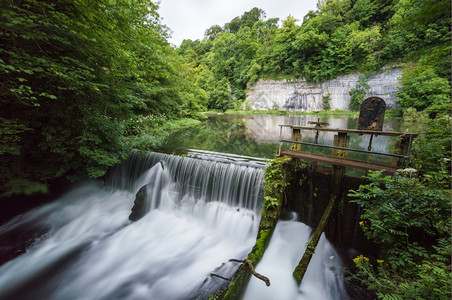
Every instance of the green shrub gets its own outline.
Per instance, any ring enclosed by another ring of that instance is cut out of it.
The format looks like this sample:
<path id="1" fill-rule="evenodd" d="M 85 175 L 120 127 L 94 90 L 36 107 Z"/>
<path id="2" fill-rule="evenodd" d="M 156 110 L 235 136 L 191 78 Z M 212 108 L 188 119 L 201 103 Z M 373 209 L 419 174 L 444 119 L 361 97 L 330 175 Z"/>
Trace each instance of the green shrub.
<path id="1" fill-rule="evenodd" d="M 429 182 L 431 186 L 435 187 L 439 186 L 445 188 L 450 188 L 451 160 L 451 118 L 447 116 L 447 117 L 438 118 L 433 120 L 428 120 L 427 128 L 427 132 L 416 138 L 413 143 L 411 152 L 410 165 L 415 168 L 423 175 L 423 179 Z"/>
<path id="2" fill-rule="evenodd" d="M 331 99 L 331 95 L 332 94 L 328 93 L 322 96 L 323 110 L 325 110 L 326 111 L 331 109 L 330 101 Z"/>
<path id="3" fill-rule="evenodd" d="M 404 109 L 409 108 L 414 108 L 419 111 L 425 110 L 432 116 L 441 115 L 449 115 L 451 110 L 451 93 L 450 82 L 445 78 L 438 76 L 433 68 L 428 66 L 418 65 L 420 66 L 409 66 L 404 69 L 401 79 L 402 89 L 398 92 L 399 102 L 400 106 Z"/>
<path id="4" fill-rule="evenodd" d="M 406 122 L 419 122 L 420 120 L 424 120 L 428 118 L 428 113 L 423 111 L 418 112 L 415 108 L 411 107 L 408 107 L 410 108 L 403 109 L 403 121 Z"/>
<path id="5" fill-rule="evenodd" d="M 359 111 L 360 109 L 361 104 L 365 99 L 366 94 L 370 87 L 365 80 L 365 77 L 360 77 L 358 83 L 353 90 L 352 88 L 349 93 L 351 97 L 350 99 L 349 108 L 352 111 Z"/>
<path id="6" fill-rule="evenodd" d="M 136 116 L 124 122 L 125 124 L 125 140 L 129 147 L 142 150 L 153 150 L 163 144 L 166 138 L 173 132 L 179 129 L 197 125 L 201 122 L 195 119 L 185 118 L 173 120 L 169 120 L 165 115 L 159 116 L 147 115 L 149 116 Z"/>
<path id="7" fill-rule="evenodd" d="M 355 198 L 354 202 L 363 208 L 360 225 L 366 237 L 380 247 L 379 259 L 376 263 L 363 256 L 355 257 L 356 270 L 348 275 L 348 280 L 358 280 L 370 290 L 374 291 L 379 298 L 386 299 L 450 299 L 450 246 L 451 212 L 450 201 L 451 193 L 449 189 L 432 188 L 426 178 L 406 178 L 396 173 L 392 176 L 383 176 L 381 172 L 371 172 L 367 178 L 371 182 L 360 186 L 358 190 L 351 191 L 349 195 Z"/>

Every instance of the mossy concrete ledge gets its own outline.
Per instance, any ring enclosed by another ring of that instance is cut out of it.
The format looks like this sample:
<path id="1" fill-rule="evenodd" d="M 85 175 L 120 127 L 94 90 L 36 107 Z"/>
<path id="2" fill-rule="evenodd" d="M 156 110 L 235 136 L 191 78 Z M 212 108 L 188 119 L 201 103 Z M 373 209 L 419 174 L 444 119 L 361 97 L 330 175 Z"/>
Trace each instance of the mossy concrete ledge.
<path id="1" fill-rule="evenodd" d="M 280 216 L 283 204 L 284 190 L 289 181 L 288 177 L 290 173 L 288 167 L 291 163 L 291 158 L 285 157 L 280 157 L 273 160 L 265 169 L 265 177 L 263 185 L 264 195 L 264 200 L 258 232 L 255 245 L 245 260 L 249 262 L 255 267 L 260 262 L 269 243 L 272 235 Z M 233 280 L 225 291 L 220 294 L 212 298 L 214 299 L 225 299 L 236 300 L 242 297 L 252 275 L 252 271 L 247 263 L 242 263 L 235 275 Z M 266 283 L 262 282 L 263 286 Z"/>

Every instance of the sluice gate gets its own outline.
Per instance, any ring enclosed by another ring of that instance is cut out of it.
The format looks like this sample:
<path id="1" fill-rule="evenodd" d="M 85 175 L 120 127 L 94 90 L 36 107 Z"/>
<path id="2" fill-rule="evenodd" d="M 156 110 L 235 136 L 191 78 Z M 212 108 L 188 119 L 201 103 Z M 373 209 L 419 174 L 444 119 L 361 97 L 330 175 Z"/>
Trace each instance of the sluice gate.
<path id="1" fill-rule="evenodd" d="M 293 276 L 300 285 L 321 235 L 324 231 L 335 208 L 340 199 L 344 197 L 344 180 L 346 168 L 370 171 L 380 171 L 387 174 L 392 174 L 399 170 L 407 167 L 410 156 L 411 147 L 413 139 L 419 134 L 389 131 L 383 131 L 383 127 L 385 108 L 385 103 L 383 99 L 376 97 L 370 97 L 361 104 L 358 129 L 328 128 L 329 123 L 319 122 L 308 122 L 315 126 L 280 125 L 280 135 L 278 156 L 288 156 L 296 159 L 298 165 L 307 160 L 313 178 L 316 172 L 325 174 L 330 178 L 328 189 L 327 204 L 315 230 L 298 265 L 293 272 Z M 393 148 L 391 152 L 371 150 L 375 137 L 388 137 L 393 139 Z M 320 134 L 333 134 L 333 145 L 319 142 Z M 360 139 L 368 139 L 367 149 L 350 146 L 351 136 L 354 136 L 355 144 L 361 144 Z M 289 128 L 291 132 L 291 138 L 283 137 L 283 128 Z M 353 157 L 349 157 L 349 153 L 353 153 Z"/>

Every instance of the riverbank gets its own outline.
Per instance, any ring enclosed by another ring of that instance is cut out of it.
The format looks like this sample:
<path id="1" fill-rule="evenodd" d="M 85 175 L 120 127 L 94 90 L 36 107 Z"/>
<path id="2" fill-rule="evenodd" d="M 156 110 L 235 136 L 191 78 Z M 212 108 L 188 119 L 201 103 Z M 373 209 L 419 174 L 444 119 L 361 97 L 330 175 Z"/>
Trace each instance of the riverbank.
<path id="1" fill-rule="evenodd" d="M 152 116 L 139 117 L 125 121 L 125 132 L 123 141 L 125 148 L 152 151 L 158 147 L 173 133 L 179 130 L 200 124 L 202 121 L 189 118 L 183 118 L 175 120 Z M 4 224 L 9 220 L 14 217 L 41 205 L 52 202 L 66 192 L 75 181 L 80 181 L 87 178 L 77 178 L 72 181 L 63 176 L 46 182 L 46 187 L 45 192 L 37 192 L 29 194 L 10 193 L 7 195 L 2 195 L 0 199 L 3 208 L 0 212 L 0 224 Z"/>
<path id="2" fill-rule="evenodd" d="M 351 116 L 355 115 L 358 116 L 359 112 L 354 112 L 342 110 L 326 111 L 299 111 L 277 110 L 235 110 L 231 109 L 224 112 L 212 110 L 205 112 L 205 114 L 226 114 L 249 115 L 253 115 L 257 114 L 264 115 L 344 115 Z"/>
<path id="3" fill-rule="evenodd" d="M 269 115 L 313 115 L 330 116 L 337 115 L 350 116 L 354 116 L 359 117 L 359 111 L 333 110 L 311 111 L 299 111 L 277 110 L 235 110 L 231 109 L 224 112 L 212 110 L 211 109 L 203 114 L 226 114 L 249 115 L 254 115 L 258 114 Z M 400 117 L 400 111 L 396 110 L 387 110 L 385 114 L 386 117 Z"/>
<path id="4" fill-rule="evenodd" d="M 169 120 L 165 118 L 161 117 L 147 116 L 145 117 L 141 117 L 128 120 L 126 123 L 125 137 L 125 141 L 131 149 L 137 149 L 141 150 L 152 151 L 161 146 L 168 137 L 173 133 L 179 130 L 199 125 L 201 121 L 196 119 L 188 118 L 184 118 L 173 120 Z"/>

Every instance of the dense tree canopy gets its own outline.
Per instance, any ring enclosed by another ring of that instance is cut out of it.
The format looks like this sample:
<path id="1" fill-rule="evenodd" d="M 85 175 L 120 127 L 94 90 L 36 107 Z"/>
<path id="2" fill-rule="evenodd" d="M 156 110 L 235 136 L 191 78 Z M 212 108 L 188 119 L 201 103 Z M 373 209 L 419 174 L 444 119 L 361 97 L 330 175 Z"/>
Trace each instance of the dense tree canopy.
<path id="1" fill-rule="evenodd" d="M 98 177 L 128 154 L 134 142 L 143 145 L 153 143 L 145 140 L 134 140 L 130 137 L 168 121 L 186 116 L 195 118 L 206 108 L 223 110 L 246 106 L 246 88 L 261 78 L 288 79 L 305 78 L 310 81 L 319 82 L 341 75 L 358 71 L 367 75 L 386 65 L 404 67 L 399 96 L 401 107 L 428 111 L 432 116 L 450 112 L 450 1 L 442 0 L 329 0 L 319 1 L 317 10 L 309 12 L 301 22 L 290 16 L 286 20 L 267 19 L 263 9 L 253 8 L 222 26 L 214 25 L 207 29 L 203 40 L 184 40 L 176 50 L 168 44 L 166 27 L 160 23 L 157 1 L 145 0 L 57 0 L 49 1 L 27 0 L 6 0 L 0 2 L 0 137 L 0 194 L 29 193 L 46 190 L 49 183 L 56 178 L 76 179 L 85 176 Z M 360 86 L 367 86 L 364 79 Z"/>
<path id="2" fill-rule="evenodd" d="M 319 0 L 316 10 L 308 13 L 301 22 L 290 16 L 283 20 L 267 19 L 264 10 L 254 8 L 222 26 L 214 25 L 207 29 L 203 40 L 186 40 L 176 49 L 169 45 L 167 29 L 160 23 L 157 0 L 1 0 L 0 8 L 0 197 L 45 192 L 57 179 L 77 180 L 84 177 L 100 177 L 129 154 L 132 147 L 148 149 L 162 142 L 165 132 L 186 121 L 183 117 L 198 118 L 205 108 L 223 110 L 246 106 L 246 88 L 260 79 L 306 79 L 312 82 L 320 82 L 352 72 L 362 72 L 359 82 L 351 92 L 350 109 L 357 110 L 369 87 L 365 78 L 383 66 L 402 68 L 401 87 L 398 94 L 400 107 L 415 116 L 428 113 L 432 117 L 451 113 L 451 0 Z M 378 270 L 362 255 L 354 259 L 358 270 L 352 276 L 381 298 L 431 298 L 437 295 L 450 298 L 450 263 L 450 118 L 435 118 L 428 133 L 414 141 L 412 165 L 420 172 L 419 178 L 383 177 L 378 172 L 370 175 L 371 182 L 351 193 L 363 210 L 361 226 L 366 234 L 382 247 L 383 260 L 377 260 Z M 238 135 L 233 133 L 219 143 L 226 149 L 230 144 L 245 145 Z M 247 129 L 239 122 L 234 125 L 240 131 Z M 325 95 L 323 101 L 327 108 L 329 95 Z"/>
<path id="3" fill-rule="evenodd" d="M 64 0 L 48 1 L 26 0 L 1 0 L 0 63 L 0 121 L 1 125 L 0 166 L 0 191 L 4 194 L 24 192 L 29 193 L 46 190 L 47 183 L 58 177 L 78 178 L 82 176 L 99 177 L 105 173 L 106 168 L 117 163 L 129 150 L 122 137 L 124 127 L 122 121 L 139 114 L 175 117 L 196 109 L 195 96 L 190 92 L 197 93 L 181 74 L 184 69 L 175 52 L 166 41 L 166 28 L 159 23 L 158 6 L 149 0 L 132 1 L 122 0 Z"/>
<path id="4" fill-rule="evenodd" d="M 196 62 L 196 66 L 212 71 L 201 86 L 208 92 L 213 91 L 217 81 L 226 81 L 234 100 L 228 107 L 237 106 L 245 100 L 245 89 L 259 78 L 282 79 L 306 78 L 308 81 L 319 82 L 353 72 L 371 74 L 380 68 L 387 65 L 405 68 L 401 98 L 401 108 L 415 107 L 420 110 L 427 109 L 434 114 L 448 113 L 450 109 L 450 67 L 450 51 L 451 47 L 450 30 L 450 0 L 400 0 L 392 1 L 370 0 L 325 0 L 318 3 L 317 11 L 308 12 L 301 25 L 297 25 L 297 20 L 290 16 L 278 26 L 279 19 L 266 20 L 264 11 L 254 8 L 221 27 L 216 25 L 207 30 L 205 39 L 196 42 L 185 40 L 178 50 L 188 60 Z M 426 75 L 435 88 L 420 88 L 416 91 L 412 90 L 414 81 L 423 81 Z M 208 108 L 225 109 L 225 105 L 212 101 L 208 103 Z M 413 73 L 413 68 L 419 69 Z"/>

